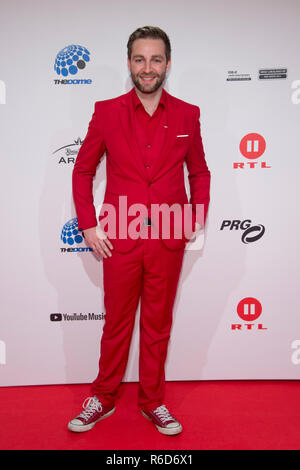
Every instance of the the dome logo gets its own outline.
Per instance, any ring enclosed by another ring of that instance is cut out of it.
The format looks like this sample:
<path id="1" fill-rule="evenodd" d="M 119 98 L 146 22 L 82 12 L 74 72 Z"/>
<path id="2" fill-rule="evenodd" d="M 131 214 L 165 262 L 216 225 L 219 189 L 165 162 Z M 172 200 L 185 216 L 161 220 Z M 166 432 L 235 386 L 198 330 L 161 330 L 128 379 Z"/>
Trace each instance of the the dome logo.
<path id="1" fill-rule="evenodd" d="M 61 75 L 65 77 L 69 75 L 73 75 L 77 74 L 78 70 L 82 70 L 86 67 L 86 63 L 90 61 L 90 53 L 85 47 L 78 45 L 70 45 L 65 47 L 57 54 L 54 66 L 54 69 L 58 75 Z"/>
<path id="2" fill-rule="evenodd" d="M 78 228 L 78 218 L 73 218 L 64 224 L 62 229 L 60 238 L 65 246 L 60 248 L 61 253 L 70 253 L 87 252 L 94 251 L 89 247 L 84 245 L 84 238 L 82 232 Z M 81 244 L 83 243 L 83 246 Z"/>
<path id="3" fill-rule="evenodd" d="M 60 50 L 56 56 L 54 64 L 54 70 L 59 77 L 59 79 L 55 79 L 54 82 L 56 84 L 88 84 L 92 83 L 92 79 L 74 79 L 73 77 L 80 71 L 86 68 L 87 64 L 91 59 L 91 55 L 89 50 L 85 47 L 80 45 L 76 45 L 72 44 L 67 46 Z"/>
<path id="4" fill-rule="evenodd" d="M 72 246 L 76 243 L 78 244 L 83 242 L 83 237 L 80 233 L 78 229 L 78 218 L 74 218 L 65 223 L 62 229 L 61 235 L 61 239 L 63 243 Z"/>

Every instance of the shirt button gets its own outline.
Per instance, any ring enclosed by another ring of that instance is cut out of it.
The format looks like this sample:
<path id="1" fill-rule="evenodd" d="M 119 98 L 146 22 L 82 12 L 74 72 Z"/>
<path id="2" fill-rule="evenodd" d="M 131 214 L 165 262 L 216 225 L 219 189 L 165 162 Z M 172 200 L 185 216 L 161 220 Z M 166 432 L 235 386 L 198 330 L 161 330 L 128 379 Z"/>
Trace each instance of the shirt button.
<path id="1" fill-rule="evenodd" d="M 149 169 L 150 167 L 150 165 L 146 165 L 146 168 Z"/>
<path id="2" fill-rule="evenodd" d="M 151 148 L 151 146 L 152 145 L 148 144 L 147 143 L 146 148 Z"/>

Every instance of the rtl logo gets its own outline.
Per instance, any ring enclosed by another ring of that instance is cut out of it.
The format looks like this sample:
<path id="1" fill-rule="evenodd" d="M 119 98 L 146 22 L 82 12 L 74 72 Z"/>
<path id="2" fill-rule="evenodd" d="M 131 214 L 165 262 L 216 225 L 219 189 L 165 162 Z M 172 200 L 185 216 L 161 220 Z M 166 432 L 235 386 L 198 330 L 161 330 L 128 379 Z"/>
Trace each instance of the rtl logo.
<path id="1" fill-rule="evenodd" d="M 246 297 L 240 301 L 237 307 L 237 313 L 240 318 L 247 323 L 242 323 L 232 324 L 231 327 L 232 330 L 267 330 L 262 323 L 252 323 L 259 318 L 262 312 L 262 307 L 260 302 L 256 299 L 252 297 Z"/>
<path id="2" fill-rule="evenodd" d="M 250 161 L 244 162 L 233 162 L 233 168 L 235 169 L 242 168 L 240 169 L 248 168 L 252 169 L 260 167 L 261 168 L 272 168 L 266 161 L 257 161 L 257 159 L 261 157 L 265 151 L 266 147 L 266 142 L 263 136 L 259 134 L 255 133 L 250 133 L 245 136 L 241 140 L 239 148 L 242 155 Z"/>

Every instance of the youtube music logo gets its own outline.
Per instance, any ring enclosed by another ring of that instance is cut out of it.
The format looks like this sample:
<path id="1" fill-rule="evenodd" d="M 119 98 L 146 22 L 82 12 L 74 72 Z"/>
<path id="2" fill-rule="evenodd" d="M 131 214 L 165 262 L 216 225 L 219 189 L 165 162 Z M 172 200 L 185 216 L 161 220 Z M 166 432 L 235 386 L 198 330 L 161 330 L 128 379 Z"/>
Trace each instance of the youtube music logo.
<path id="1" fill-rule="evenodd" d="M 96 313 L 92 312 L 84 313 L 80 312 L 64 313 L 59 313 L 55 312 L 57 313 L 51 313 L 50 316 L 50 321 L 53 322 L 59 322 L 66 321 L 70 322 L 77 321 L 87 321 L 104 320 L 105 313 Z"/>
<path id="2" fill-rule="evenodd" d="M 272 167 L 265 161 L 256 161 L 264 154 L 266 147 L 266 142 L 263 136 L 259 134 L 255 133 L 249 133 L 242 138 L 240 144 L 239 149 L 242 155 L 249 161 L 245 162 L 233 162 L 233 169 L 243 169 L 248 168 L 252 169 L 257 168 L 262 168 L 264 169 Z"/>
<path id="3" fill-rule="evenodd" d="M 239 302 L 237 306 L 237 313 L 239 317 L 244 323 L 240 323 L 232 324 L 231 327 L 232 330 L 268 330 L 262 323 L 253 323 L 261 316 L 262 312 L 262 306 L 260 302 L 256 299 L 252 297 L 246 297 Z"/>
<path id="4" fill-rule="evenodd" d="M 50 321 L 54 322 L 61 321 L 62 321 L 62 314 L 60 313 L 51 313 L 50 316 Z"/>

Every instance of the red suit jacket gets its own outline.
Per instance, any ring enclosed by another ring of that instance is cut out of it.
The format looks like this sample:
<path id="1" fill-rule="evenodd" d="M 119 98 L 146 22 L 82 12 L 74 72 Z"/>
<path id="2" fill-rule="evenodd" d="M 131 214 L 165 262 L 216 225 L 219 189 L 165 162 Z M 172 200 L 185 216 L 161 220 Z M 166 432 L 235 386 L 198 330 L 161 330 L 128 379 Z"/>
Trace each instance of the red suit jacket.
<path id="1" fill-rule="evenodd" d="M 97 221 L 93 197 L 93 179 L 102 156 L 106 153 L 106 190 L 99 218 L 100 224 L 105 231 L 106 202 L 113 206 L 116 216 L 116 236 L 111 237 L 109 231 L 107 233 L 116 251 L 127 252 L 135 246 L 137 239 L 119 234 L 120 210 L 124 216 L 124 207 L 120 205 L 119 196 L 127 196 L 127 208 L 136 203 L 143 204 L 149 211 L 152 204 L 164 204 L 181 206 L 190 203 L 191 228 L 194 229 L 196 218 L 196 204 L 202 204 L 204 209 L 202 224 L 205 223 L 209 203 L 210 175 L 205 159 L 200 130 L 200 108 L 175 98 L 165 91 L 167 98 L 167 121 L 165 145 L 161 154 L 157 155 L 150 171 L 146 169 L 135 138 L 131 103 L 132 95 L 135 91 L 133 87 L 130 92 L 109 100 L 96 102 L 94 112 L 88 127 L 88 131 L 77 157 L 73 172 L 73 196 L 78 219 L 78 228 L 84 230 L 97 225 Z M 179 219 L 171 214 L 171 231 L 167 238 L 162 232 L 162 223 L 156 232 L 169 249 L 181 249 L 189 239 L 182 227 L 182 237 L 175 236 L 174 227 Z M 187 166 L 191 197 L 188 202 L 184 181 L 184 161 Z M 132 221 L 137 218 L 138 213 L 134 215 L 127 214 L 127 228 Z"/>

